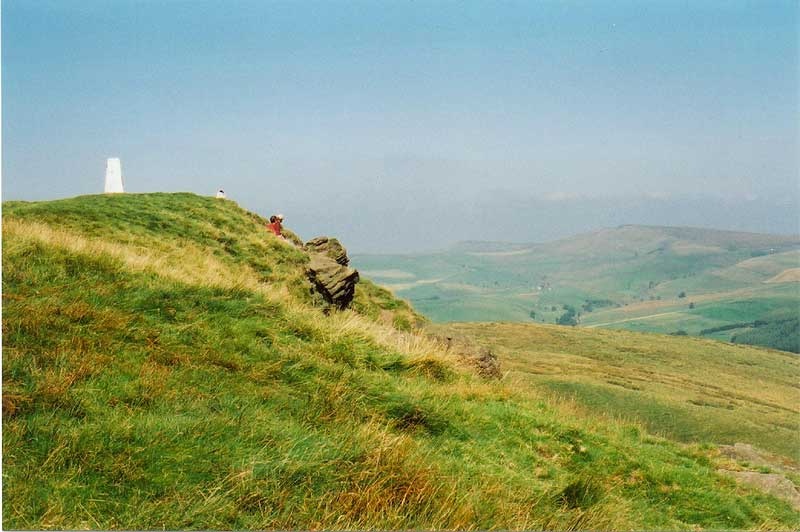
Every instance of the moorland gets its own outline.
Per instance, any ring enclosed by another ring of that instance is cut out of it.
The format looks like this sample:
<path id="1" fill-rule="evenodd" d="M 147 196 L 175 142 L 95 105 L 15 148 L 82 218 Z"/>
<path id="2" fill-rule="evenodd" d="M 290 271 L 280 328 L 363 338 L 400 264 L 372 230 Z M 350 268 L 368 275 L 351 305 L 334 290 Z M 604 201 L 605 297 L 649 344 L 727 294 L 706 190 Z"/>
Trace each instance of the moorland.
<path id="1" fill-rule="evenodd" d="M 339 312 L 313 299 L 305 272 L 310 257 L 299 239 L 280 239 L 264 231 L 265 220 L 230 201 L 185 194 L 92 195 L 50 202 L 5 202 L 3 208 L 3 527 L 18 529 L 399 529 L 794 529 L 800 525 L 800 513 L 792 499 L 743 479 L 778 479 L 795 491 L 798 451 L 796 447 L 799 359 L 787 353 L 702 339 L 549 325 L 467 325 L 432 329 L 410 305 L 365 279 L 358 284 L 352 307 Z M 493 350 L 500 370 L 487 377 L 450 344 L 456 334 L 467 350 Z M 752 447 L 759 461 L 728 452 L 736 443 Z"/>

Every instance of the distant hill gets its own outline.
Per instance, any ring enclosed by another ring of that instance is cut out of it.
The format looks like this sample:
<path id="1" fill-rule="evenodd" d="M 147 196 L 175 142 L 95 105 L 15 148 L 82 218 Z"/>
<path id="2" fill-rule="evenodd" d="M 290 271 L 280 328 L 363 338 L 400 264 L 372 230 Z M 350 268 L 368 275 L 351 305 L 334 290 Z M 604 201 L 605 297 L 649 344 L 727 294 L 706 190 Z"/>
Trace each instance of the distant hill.
<path id="1" fill-rule="evenodd" d="M 378 282 L 410 300 L 422 312 L 435 321 L 532 321 L 548 323 L 575 321 L 579 325 L 626 328 L 634 330 L 696 334 L 713 329 L 714 338 L 731 340 L 760 322 L 788 319 L 800 315 L 800 292 L 796 272 L 800 262 L 800 237 L 726 231 L 698 228 L 627 225 L 583 234 L 553 242 L 533 244 L 465 242 L 439 253 L 412 255 L 356 255 L 355 262 Z M 380 276 L 389 263 L 401 279 Z M 741 327 L 718 330 L 738 323 Z M 573 308 L 572 318 L 563 318 Z"/>
<path id="2" fill-rule="evenodd" d="M 739 247 L 766 252 L 770 249 L 794 248 L 800 245 L 800 236 L 775 235 L 703 228 L 632 225 L 624 225 L 616 227 L 585 233 L 547 243 L 521 243 L 466 241 L 455 244 L 450 250 L 456 252 L 501 252 L 526 250 L 537 251 L 545 250 L 555 253 L 583 252 L 613 254 L 614 250 L 646 251 L 654 249 L 653 244 L 673 244 L 679 246 L 689 244 L 697 247 L 695 251 L 719 252 L 720 248 L 732 250 Z"/>
<path id="3" fill-rule="evenodd" d="M 466 253 L 501 253 L 519 251 L 528 251 L 536 245 L 534 244 L 499 242 L 475 241 L 461 241 L 450 247 L 448 251 Z"/>
<path id="4" fill-rule="evenodd" d="M 553 393 L 552 384 L 508 378 L 522 364 L 530 374 L 539 370 L 523 348 L 511 354 L 498 334 L 500 372 L 477 371 L 470 352 L 489 363 L 495 358 L 478 343 L 460 343 L 419 330 L 415 312 L 405 302 L 369 282 L 358 283 L 353 307 L 342 311 L 317 304 L 304 271 L 311 258 L 298 239 L 282 240 L 264 230 L 264 219 L 228 201 L 187 194 L 129 194 L 3 205 L 3 525 L 4 529 L 616 529 L 796 529 L 800 515 L 790 499 L 737 480 L 737 475 L 781 480 L 794 490 L 796 449 L 786 435 L 797 429 L 792 391 L 799 376 L 797 358 L 760 349 L 675 337 L 665 341 L 640 334 L 583 330 L 578 342 L 570 328 L 530 325 L 528 331 L 549 336 L 548 349 L 577 368 L 586 360 L 604 359 L 591 367 L 592 378 L 621 362 L 637 364 L 637 371 L 620 372 L 624 383 L 662 367 L 673 355 L 700 371 L 736 363 L 722 374 L 725 394 L 707 385 L 709 379 L 674 370 L 666 387 L 673 398 L 684 391 L 701 404 L 665 403 L 657 416 L 709 413 L 707 408 L 739 408 L 761 428 L 780 427 L 757 436 L 750 427 L 676 434 L 634 419 L 597 413 Z M 728 455 L 720 445 L 741 441 L 755 444 L 767 463 Z"/>

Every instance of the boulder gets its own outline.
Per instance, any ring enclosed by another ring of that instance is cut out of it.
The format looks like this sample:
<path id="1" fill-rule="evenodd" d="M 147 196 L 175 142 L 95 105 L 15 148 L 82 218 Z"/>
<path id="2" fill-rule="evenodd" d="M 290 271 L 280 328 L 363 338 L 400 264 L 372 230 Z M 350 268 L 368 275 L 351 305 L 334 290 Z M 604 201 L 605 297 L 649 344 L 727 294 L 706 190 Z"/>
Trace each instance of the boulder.
<path id="1" fill-rule="evenodd" d="M 348 267 L 349 261 L 345 248 L 334 238 L 318 237 L 308 242 L 305 247 L 310 256 L 310 260 L 306 267 L 306 276 L 312 284 L 314 290 L 321 295 L 325 302 L 339 309 L 346 309 L 352 301 L 355 293 L 355 286 L 359 279 L 358 271 Z"/>
<path id="2" fill-rule="evenodd" d="M 482 377 L 497 379 L 502 376 L 500 369 L 500 364 L 496 355 L 489 349 L 481 346 L 475 353 L 472 359 L 474 365 Z"/>
<path id="3" fill-rule="evenodd" d="M 800 491 L 798 491 L 793 482 L 784 475 L 775 473 L 763 473 L 756 471 L 736 471 L 720 470 L 722 473 L 732 477 L 741 483 L 747 484 L 788 502 L 796 510 L 800 510 Z"/>
<path id="4" fill-rule="evenodd" d="M 342 266 L 349 266 L 349 259 L 346 250 L 336 238 L 321 236 L 308 241 L 305 245 L 305 249 L 310 253 L 317 253 L 325 255 L 329 257 Z"/>
<path id="5" fill-rule="evenodd" d="M 479 375 L 487 379 L 498 379 L 502 377 L 501 369 L 499 361 L 497 357 L 489 348 L 478 345 L 466 338 L 455 338 L 451 336 L 442 336 L 432 335 L 432 337 L 442 343 L 448 352 L 455 355 L 474 368 Z"/>

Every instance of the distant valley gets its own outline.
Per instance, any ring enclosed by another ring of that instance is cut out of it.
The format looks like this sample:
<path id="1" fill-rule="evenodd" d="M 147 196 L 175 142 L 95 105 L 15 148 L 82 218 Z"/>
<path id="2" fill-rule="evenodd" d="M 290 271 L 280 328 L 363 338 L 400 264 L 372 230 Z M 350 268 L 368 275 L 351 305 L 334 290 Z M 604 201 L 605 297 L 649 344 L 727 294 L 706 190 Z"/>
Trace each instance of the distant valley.
<path id="1" fill-rule="evenodd" d="M 354 261 L 364 274 L 408 300 L 434 322 L 493 321 L 552 323 L 698 336 L 759 345 L 797 352 L 800 300 L 800 237 L 725 231 L 695 228 L 626 225 L 541 244 L 489 242 L 463 242 L 443 252 L 411 255 L 356 255 Z"/>

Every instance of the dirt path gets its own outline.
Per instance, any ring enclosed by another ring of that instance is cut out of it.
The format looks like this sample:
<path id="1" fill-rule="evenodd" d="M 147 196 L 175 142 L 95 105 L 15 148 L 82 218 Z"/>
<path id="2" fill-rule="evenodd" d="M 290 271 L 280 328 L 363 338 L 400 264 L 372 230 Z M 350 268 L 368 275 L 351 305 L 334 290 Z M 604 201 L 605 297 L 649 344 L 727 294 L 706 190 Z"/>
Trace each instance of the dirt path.
<path id="1" fill-rule="evenodd" d="M 785 270 L 771 278 L 765 281 L 765 283 L 775 283 L 796 282 L 800 281 L 800 268 L 793 268 Z"/>
<path id="2" fill-rule="evenodd" d="M 615 321 L 588 325 L 584 326 L 584 328 L 593 328 L 615 324 L 640 320 L 644 320 L 657 317 L 674 314 L 679 314 L 684 312 L 682 311 L 672 311 L 660 313 L 637 317 L 624 319 Z"/>

